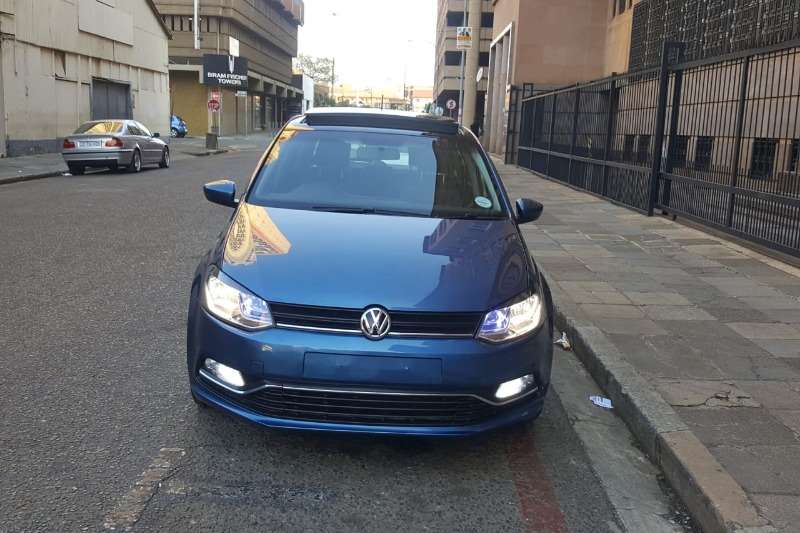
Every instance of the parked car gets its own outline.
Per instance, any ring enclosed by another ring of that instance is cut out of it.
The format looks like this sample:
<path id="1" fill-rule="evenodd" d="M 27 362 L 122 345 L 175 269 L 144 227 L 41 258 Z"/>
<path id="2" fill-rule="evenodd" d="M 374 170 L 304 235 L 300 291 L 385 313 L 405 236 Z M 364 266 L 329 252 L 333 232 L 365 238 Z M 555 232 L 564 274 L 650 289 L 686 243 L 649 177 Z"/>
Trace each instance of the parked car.
<path id="1" fill-rule="evenodd" d="M 246 192 L 238 199 L 235 184 L 225 179 L 204 185 L 207 200 L 236 209 L 226 231 L 200 263 L 193 278 L 188 316 L 187 359 L 191 395 L 200 406 L 210 405 L 266 427 L 389 434 L 458 436 L 479 433 L 539 416 L 550 382 L 553 351 L 553 304 L 548 286 L 526 247 L 518 225 L 538 219 L 544 207 L 531 199 L 511 203 L 492 163 L 471 132 L 442 117 L 370 110 L 313 110 L 288 122 L 264 155 Z"/>
<path id="2" fill-rule="evenodd" d="M 179 116 L 172 114 L 171 117 L 171 123 L 170 136 L 173 137 L 184 138 L 188 133 L 188 126 L 186 122 Z"/>
<path id="3" fill-rule="evenodd" d="M 125 168 L 133 172 L 139 172 L 144 165 L 156 165 L 166 169 L 170 164 L 170 154 L 168 145 L 161 139 L 159 133 L 152 133 L 141 123 L 131 120 L 98 120 L 84 123 L 71 135 L 64 139 L 62 153 L 72 175 L 82 175 L 87 167 L 116 169 Z"/>

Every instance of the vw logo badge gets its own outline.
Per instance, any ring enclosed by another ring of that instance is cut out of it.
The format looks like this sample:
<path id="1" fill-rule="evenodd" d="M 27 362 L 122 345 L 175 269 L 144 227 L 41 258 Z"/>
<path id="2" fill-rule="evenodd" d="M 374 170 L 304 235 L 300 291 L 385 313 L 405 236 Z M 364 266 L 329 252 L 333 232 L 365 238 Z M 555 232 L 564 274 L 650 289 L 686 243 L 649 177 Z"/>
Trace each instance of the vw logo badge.
<path id="1" fill-rule="evenodd" d="M 372 307 L 365 310 L 361 317 L 360 323 L 363 334 L 368 338 L 372 340 L 379 340 L 385 337 L 389 332 L 391 325 L 391 321 L 388 312 L 381 308 L 376 307 Z"/>

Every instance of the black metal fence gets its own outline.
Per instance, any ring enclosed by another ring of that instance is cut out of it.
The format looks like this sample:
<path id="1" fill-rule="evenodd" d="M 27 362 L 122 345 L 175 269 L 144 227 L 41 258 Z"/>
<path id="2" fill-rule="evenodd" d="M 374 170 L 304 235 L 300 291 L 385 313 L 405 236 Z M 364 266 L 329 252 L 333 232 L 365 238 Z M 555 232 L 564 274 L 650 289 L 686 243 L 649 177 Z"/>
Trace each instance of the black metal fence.
<path id="1" fill-rule="evenodd" d="M 516 161 L 519 165 L 652 215 L 655 208 L 700 222 L 800 257 L 800 40 L 731 54 L 721 57 L 688 62 L 683 60 L 684 43 L 664 43 L 661 66 L 522 98 L 518 122 L 513 131 L 518 133 Z"/>

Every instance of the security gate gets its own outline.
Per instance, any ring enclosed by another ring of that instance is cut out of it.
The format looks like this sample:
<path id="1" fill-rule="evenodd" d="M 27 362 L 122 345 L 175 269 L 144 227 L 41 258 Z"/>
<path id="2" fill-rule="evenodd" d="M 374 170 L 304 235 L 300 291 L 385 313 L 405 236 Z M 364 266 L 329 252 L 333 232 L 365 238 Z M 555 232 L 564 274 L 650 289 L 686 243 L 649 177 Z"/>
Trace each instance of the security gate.
<path id="1" fill-rule="evenodd" d="M 93 78 L 91 104 L 91 116 L 93 120 L 110 119 L 132 119 L 132 112 L 130 96 L 130 89 L 128 85 Z"/>

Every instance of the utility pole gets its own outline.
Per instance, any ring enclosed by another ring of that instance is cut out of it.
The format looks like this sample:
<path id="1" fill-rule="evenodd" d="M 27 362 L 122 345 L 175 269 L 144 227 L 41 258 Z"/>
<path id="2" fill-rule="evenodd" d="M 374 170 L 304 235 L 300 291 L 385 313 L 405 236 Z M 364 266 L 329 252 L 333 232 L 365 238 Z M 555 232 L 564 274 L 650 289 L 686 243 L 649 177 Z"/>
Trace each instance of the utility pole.
<path id="1" fill-rule="evenodd" d="M 476 79 L 479 65 L 480 51 L 481 0 L 469 0 L 470 23 L 473 33 L 473 42 L 471 47 L 466 50 L 466 66 L 464 75 L 464 97 L 462 117 L 462 125 L 469 128 L 474 124 L 476 115 L 477 83 Z"/>
<path id="2" fill-rule="evenodd" d="M 335 57 L 332 58 L 331 75 L 331 89 L 330 93 L 335 105 L 336 102 L 335 97 Z"/>
<path id="3" fill-rule="evenodd" d="M 200 47 L 199 9 L 199 0 L 194 0 L 193 7 L 193 17 L 194 49 L 199 51 Z"/>
<path id="4" fill-rule="evenodd" d="M 464 95 L 465 83 L 466 51 L 462 51 L 461 58 L 461 78 L 459 96 L 458 117 L 459 123 L 463 124 Z M 464 8 L 462 26 L 467 26 L 468 20 L 468 0 L 464 0 Z"/>

